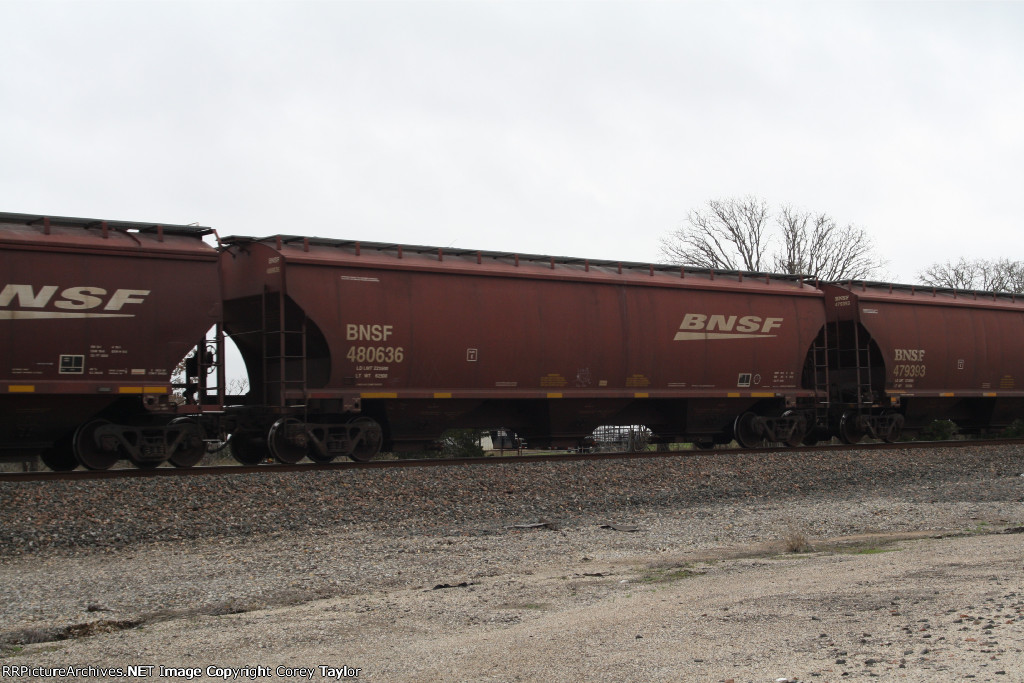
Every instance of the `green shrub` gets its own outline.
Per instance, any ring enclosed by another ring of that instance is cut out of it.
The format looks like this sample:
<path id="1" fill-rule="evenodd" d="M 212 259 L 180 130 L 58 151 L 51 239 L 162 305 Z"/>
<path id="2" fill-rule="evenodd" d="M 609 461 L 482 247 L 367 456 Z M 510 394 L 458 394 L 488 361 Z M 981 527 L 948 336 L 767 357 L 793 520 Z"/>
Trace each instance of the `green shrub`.
<path id="1" fill-rule="evenodd" d="M 443 456 L 450 458 L 475 458 L 484 456 L 484 452 L 480 444 L 480 431 L 476 429 L 451 429 L 444 432 L 441 439 Z"/>
<path id="2" fill-rule="evenodd" d="M 1003 438 L 1024 438 L 1024 420 L 1020 419 L 1016 419 L 999 435 Z"/>
<path id="3" fill-rule="evenodd" d="M 953 421 L 947 420 L 936 420 L 919 432 L 918 440 L 929 441 L 939 441 L 950 440 L 956 437 L 958 433 L 958 427 Z"/>

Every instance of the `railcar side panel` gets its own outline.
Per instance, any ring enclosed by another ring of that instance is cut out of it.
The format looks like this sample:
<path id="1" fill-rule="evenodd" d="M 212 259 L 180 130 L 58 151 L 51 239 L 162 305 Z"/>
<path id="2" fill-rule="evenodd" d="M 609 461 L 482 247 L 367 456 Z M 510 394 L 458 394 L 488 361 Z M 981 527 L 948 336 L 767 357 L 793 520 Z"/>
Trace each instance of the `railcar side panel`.
<path id="1" fill-rule="evenodd" d="M 216 250 L 200 239 L 209 230 L 153 226 L 72 219 L 52 219 L 0 213 L 0 372 L 0 443 L 6 450 L 45 448 L 71 432 L 84 419 L 121 400 L 143 401 L 156 407 L 168 405 L 171 375 L 178 363 L 221 317 Z"/>
<path id="2" fill-rule="evenodd" d="M 921 426 L 935 419 L 950 419 L 970 430 L 1004 426 L 1024 413 L 1024 354 L 1020 353 L 1024 330 L 1024 303 L 1009 295 L 977 295 L 970 293 L 872 285 L 858 285 L 846 287 L 825 287 L 830 319 L 860 325 L 873 345 L 884 368 L 874 368 L 877 388 L 892 405 L 900 405 L 913 425 Z"/>
<path id="3" fill-rule="evenodd" d="M 393 434 L 424 432 L 430 422 L 458 421 L 457 415 L 481 424 L 521 411 L 524 422 L 543 422 L 550 433 L 584 433 L 604 420 L 684 423 L 691 408 L 680 399 L 735 399 L 737 411 L 766 400 L 783 405 L 816 396 L 805 377 L 809 349 L 825 323 L 820 291 L 796 281 L 770 281 L 641 270 L 558 260 L 463 252 L 446 254 L 431 250 L 307 240 L 300 247 L 293 238 L 239 239 L 223 255 L 228 330 L 241 329 L 244 313 L 280 286 L 287 304 L 306 315 L 305 335 L 321 340 L 329 360 L 327 373 L 306 373 L 305 398 L 359 399 L 366 410 L 376 401 L 385 401 Z M 272 366 L 253 344 L 247 365 Z M 255 273 L 264 281 L 258 288 L 250 281 Z M 284 391 L 298 401 L 303 394 Z"/>
<path id="4" fill-rule="evenodd" d="M 981 395 L 1003 391 L 1024 392 L 1024 355 L 1020 351 L 1024 330 L 1024 302 L 1016 302 L 1009 298 L 975 298 L 969 294 L 933 294 L 929 291 L 888 293 L 884 288 L 874 288 L 859 292 L 857 287 L 839 290 L 852 302 L 847 308 L 855 320 L 859 321 L 878 345 L 886 364 L 886 390 L 894 393 L 931 394 L 936 395 L 967 392 Z M 834 310 L 835 295 L 829 298 Z"/>

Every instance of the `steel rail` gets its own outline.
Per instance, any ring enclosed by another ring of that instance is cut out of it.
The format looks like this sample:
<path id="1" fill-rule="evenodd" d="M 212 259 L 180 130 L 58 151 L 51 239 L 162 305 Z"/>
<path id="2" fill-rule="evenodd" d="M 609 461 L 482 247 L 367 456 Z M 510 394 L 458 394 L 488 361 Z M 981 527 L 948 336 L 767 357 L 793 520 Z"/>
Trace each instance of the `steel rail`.
<path id="1" fill-rule="evenodd" d="M 67 472 L 54 472 L 48 471 L 0 473 L 0 482 L 75 480 L 230 475 L 274 472 L 279 473 L 365 469 L 519 464 L 524 463 L 666 458 L 701 456 L 743 456 L 763 454 L 778 454 L 798 456 L 803 453 L 826 451 L 869 450 L 891 450 L 1018 445 L 1024 444 L 1024 439 L 988 439 L 982 440 L 928 441 L 885 443 L 834 444 L 798 447 L 766 447 L 753 449 L 727 448 L 701 450 L 584 453 L 532 454 L 467 458 L 438 458 L 360 462 L 348 461 L 328 463 L 286 464 L 270 463 L 253 466 L 237 465 L 216 465 L 187 468 L 161 467 L 152 469 L 124 468 L 105 470 L 79 470 Z"/>

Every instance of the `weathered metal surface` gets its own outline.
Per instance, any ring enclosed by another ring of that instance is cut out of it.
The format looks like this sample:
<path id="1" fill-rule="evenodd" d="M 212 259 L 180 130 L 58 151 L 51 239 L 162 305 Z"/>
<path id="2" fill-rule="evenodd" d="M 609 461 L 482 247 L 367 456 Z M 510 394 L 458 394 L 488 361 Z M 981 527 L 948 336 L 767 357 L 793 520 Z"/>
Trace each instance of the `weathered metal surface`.
<path id="1" fill-rule="evenodd" d="M 26 216 L 22 214 L 0 214 L 0 413 L 0 447 L 11 449 L 52 443 L 85 418 L 121 397 L 158 403 L 167 401 L 171 374 L 177 364 L 221 316 L 216 250 L 201 240 L 208 228 Z"/>
<path id="2" fill-rule="evenodd" d="M 1021 341 L 1024 337 L 1024 301 L 1012 295 L 981 294 L 858 283 L 847 287 L 825 287 L 829 320 L 851 320 L 859 322 L 878 346 L 885 364 L 885 389 L 892 394 L 943 396 L 949 394 L 987 397 L 1017 395 L 1024 396 L 1024 356 L 1021 352 Z"/>
<path id="3" fill-rule="evenodd" d="M 236 337 L 251 369 L 266 366 L 251 328 L 263 292 L 283 292 L 309 319 L 307 338 L 313 349 L 306 375 L 306 396 L 319 399 L 388 400 L 392 430 L 429 431 L 429 423 L 452 422 L 473 412 L 478 423 L 503 417 L 487 413 L 489 400 L 519 399 L 529 422 L 542 414 L 550 434 L 574 432 L 612 418 L 683 423 L 695 407 L 677 403 L 681 399 L 735 399 L 747 405 L 763 400 L 814 396 L 813 388 L 802 385 L 808 350 L 825 321 L 820 291 L 794 278 L 702 273 L 638 264 L 338 241 L 272 237 L 259 239 L 231 238 L 222 259 L 227 327 Z"/>

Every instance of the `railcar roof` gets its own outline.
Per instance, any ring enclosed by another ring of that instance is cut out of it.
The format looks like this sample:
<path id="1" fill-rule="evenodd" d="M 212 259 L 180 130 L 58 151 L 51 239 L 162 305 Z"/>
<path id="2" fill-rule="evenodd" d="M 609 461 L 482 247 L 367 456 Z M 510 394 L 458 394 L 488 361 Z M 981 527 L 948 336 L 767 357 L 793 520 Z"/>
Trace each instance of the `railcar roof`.
<path id="1" fill-rule="evenodd" d="M 1024 296 L 1010 292 L 999 292 L 983 290 L 970 290 L 931 286 L 922 284 L 901 284 L 884 282 L 843 280 L 830 282 L 822 281 L 821 284 L 830 285 L 847 290 L 855 294 L 859 292 L 869 292 L 876 295 L 887 293 L 894 294 L 927 296 L 942 295 L 957 298 L 968 296 L 977 299 L 982 299 L 995 301 L 1004 300 L 1015 302 L 1024 302 Z"/>
<path id="2" fill-rule="evenodd" d="M 746 277 L 751 279 L 767 277 L 774 281 L 800 282 L 804 284 L 813 284 L 815 278 L 799 275 L 735 270 L 713 269 L 667 264 L 657 264 L 577 257 L 530 254 L 505 251 L 494 251 L 420 245 L 286 235 L 275 235 L 264 237 L 232 236 L 221 238 L 221 243 L 226 246 L 246 244 L 256 242 L 272 246 L 289 246 L 332 247 L 342 249 L 355 249 L 382 252 L 398 252 L 400 248 L 403 253 L 472 257 L 478 256 L 497 259 L 511 259 L 518 258 L 519 262 L 562 265 L 580 265 L 587 264 L 592 267 L 620 268 L 631 270 L 640 270 L 678 274 L 683 267 L 687 274 Z"/>
<path id="3" fill-rule="evenodd" d="M 214 233 L 214 229 L 209 227 L 193 225 L 181 225 L 83 218 L 0 212 L 0 224 L 8 224 L 34 226 L 43 226 L 48 222 L 50 226 L 90 229 L 101 228 L 105 222 L 108 229 L 125 232 L 155 233 L 162 229 L 164 234 L 189 235 L 199 237 Z"/>

